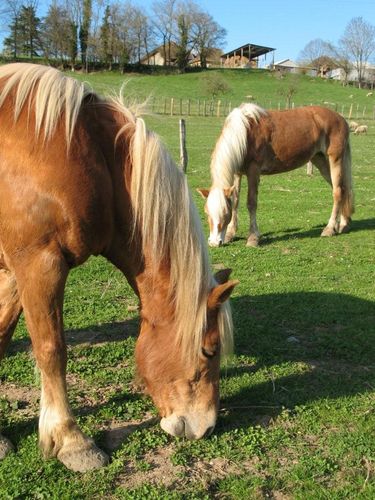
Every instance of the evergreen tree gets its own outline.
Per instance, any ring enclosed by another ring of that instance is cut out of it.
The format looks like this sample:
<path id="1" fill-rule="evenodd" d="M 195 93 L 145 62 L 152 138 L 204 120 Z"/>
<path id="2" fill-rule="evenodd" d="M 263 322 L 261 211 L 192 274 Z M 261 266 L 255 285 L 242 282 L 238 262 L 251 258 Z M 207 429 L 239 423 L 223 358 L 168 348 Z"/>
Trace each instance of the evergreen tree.
<path id="1" fill-rule="evenodd" d="M 110 17 L 111 13 L 109 5 L 107 5 L 104 14 L 103 22 L 100 30 L 100 34 L 101 50 L 104 62 L 108 67 L 109 71 L 111 69 L 112 61 L 112 56 L 113 58 L 111 47 L 111 32 Z"/>
<path id="2" fill-rule="evenodd" d="M 12 20 L 11 24 L 9 25 L 10 35 L 4 39 L 3 43 L 5 49 L 11 53 L 13 58 L 15 59 L 20 55 L 21 51 L 20 35 L 19 22 L 19 13 L 15 13 Z"/>
<path id="3" fill-rule="evenodd" d="M 81 53 L 81 58 L 83 66 L 86 71 L 88 70 L 88 61 L 87 54 L 89 34 L 92 12 L 92 0 L 83 0 L 83 14 L 82 21 L 79 32 L 79 37 Z"/>
<path id="4" fill-rule="evenodd" d="M 32 59 L 34 56 L 38 55 L 38 51 L 41 47 L 40 40 L 40 36 L 41 20 L 37 16 L 35 6 L 31 4 L 27 6 L 22 6 L 18 22 L 19 35 L 20 39 L 22 53 Z"/>
<path id="5" fill-rule="evenodd" d="M 177 22 L 178 28 L 178 34 L 179 34 L 176 53 L 177 64 L 180 70 L 185 71 L 186 67 L 188 66 L 191 49 L 189 47 L 189 24 L 185 14 L 180 14 Z"/>
<path id="6" fill-rule="evenodd" d="M 75 66 L 78 53 L 78 35 L 77 37 L 78 30 L 78 26 L 72 21 L 70 21 L 69 26 L 68 48 L 68 56 L 70 60 L 72 69 L 73 71 Z"/>

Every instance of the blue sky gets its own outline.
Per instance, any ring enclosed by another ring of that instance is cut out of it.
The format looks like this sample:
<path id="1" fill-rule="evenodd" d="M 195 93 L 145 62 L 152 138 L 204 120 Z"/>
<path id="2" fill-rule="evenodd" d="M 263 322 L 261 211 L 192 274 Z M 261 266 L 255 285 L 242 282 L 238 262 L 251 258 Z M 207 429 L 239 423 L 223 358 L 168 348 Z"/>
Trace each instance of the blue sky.
<path id="1" fill-rule="evenodd" d="M 230 50 L 249 42 L 276 48 L 275 61 L 287 58 L 297 59 L 299 54 L 309 41 L 318 38 L 336 43 L 343 33 L 347 24 L 352 18 L 361 16 L 368 22 L 375 25 L 375 0 L 260 0 L 256 1 L 248 0 L 217 1 L 211 0 L 201 0 L 200 4 L 211 13 L 217 22 L 228 30 L 226 50 Z"/>
<path id="2" fill-rule="evenodd" d="M 197 3 L 210 13 L 219 24 L 227 30 L 227 42 L 223 50 L 228 51 L 247 43 L 251 43 L 276 48 L 275 61 L 287 58 L 297 59 L 300 52 L 309 41 L 318 38 L 336 43 L 343 33 L 346 26 L 352 18 L 361 16 L 368 22 L 375 25 L 375 0 L 230 0 L 196 0 Z M 133 3 L 145 8 L 145 11 L 151 13 L 151 6 L 155 0 L 133 0 Z M 42 16 L 45 11 L 44 6 L 50 3 L 46 0 L 39 0 L 38 14 Z M 269 57 L 266 63 L 271 62 Z"/>

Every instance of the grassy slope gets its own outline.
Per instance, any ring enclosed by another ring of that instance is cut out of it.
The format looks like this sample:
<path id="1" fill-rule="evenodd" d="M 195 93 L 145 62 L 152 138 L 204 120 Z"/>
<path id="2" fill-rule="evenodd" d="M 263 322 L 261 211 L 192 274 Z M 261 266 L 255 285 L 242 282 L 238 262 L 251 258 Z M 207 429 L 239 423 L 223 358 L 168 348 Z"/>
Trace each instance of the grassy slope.
<path id="1" fill-rule="evenodd" d="M 281 78 L 271 72 L 260 70 L 210 70 L 209 75 L 218 75 L 226 81 L 230 90 L 220 98 L 231 102 L 234 106 L 245 101 L 250 94 L 260 104 L 267 107 L 277 107 L 278 103 L 285 106 L 285 92 L 292 86 L 296 91 L 292 98 L 296 105 L 322 104 L 326 102 L 345 106 L 347 110 L 352 103 L 355 110 L 358 104 L 362 110 L 365 105 L 368 112 L 372 112 L 375 105 L 375 96 L 367 97 L 367 90 L 350 87 L 344 87 L 338 82 L 325 80 L 299 75 L 287 75 Z M 79 79 L 88 80 L 98 92 L 104 92 L 110 89 L 118 88 L 121 83 L 127 82 L 126 93 L 137 97 L 145 98 L 150 96 L 167 98 L 186 99 L 202 99 L 209 96 L 205 95 L 205 79 L 208 73 L 193 73 L 182 75 L 177 74 L 156 76 L 131 74 L 122 76 L 110 73 L 98 73 L 90 75 L 76 75 Z"/>
<path id="2" fill-rule="evenodd" d="M 373 252 L 374 248 L 375 130 L 371 123 L 369 136 L 352 138 L 354 180 L 356 189 L 357 209 L 350 234 L 330 239 L 320 239 L 319 233 L 331 210 L 331 197 L 328 187 L 316 172 L 312 178 L 306 177 L 304 168 L 287 174 L 262 179 L 260 190 L 259 223 L 265 241 L 260 249 L 247 249 L 245 243 L 248 220 L 243 199 L 238 238 L 232 245 L 210 250 L 213 265 L 232 266 L 234 276 L 241 281 L 232 298 L 236 343 L 235 357 L 223 372 L 221 412 L 216 431 L 210 439 L 194 443 L 172 439 L 163 434 L 153 420 L 144 426 L 155 414 L 152 403 L 138 393 L 132 383 L 134 368 L 132 356 L 137 328 L 136 300 L 120 274 L 98 257 L 71 273 L 66 293 L 65 320 L 68 331 L 70 399 L 84 429 L 112 454 L 112 463 L 102 471 L 81 476 L 68 472 L 55 461 L 41 461 L 36 442 L 37 393 L 34 371 L 27 349 L 25 327 L 20 324 L 10 353 L 0 366 L 0 380 L 4 381 L 7 397 L 0 400 L 0 409 L 5 432 L 17 444 L 18 452 L 0 464 L 0 498 L 211 498 L 218 495 L 227 498 L 371 498 L 375 497 L 374 470 L 375 305 Z M 188 177 L 191 188 L 209 184 L 209 155 L 222 126 L 222 118 L 187 118 L 189 156 Z M 199 96 L 199 74 L 180 76 L 152 77 L 131 77 L 131 85 L 143 96 L 153 89 L 169 97 Z M 224 77 L 231 80 L 234 101 L 249 93 L 265 98 L 277 93 L 275 80 L 265 73 L 227 72 Z M 344 89 L 335 84 L 304 79 L 301 100 L 333 100 L 333 96 L 343 104 L 355 93 L 358 102 L 369 102 L 363 90 Z M 178 157 L 178 117 L 154 116 L 147 119 L 150 126 L 161 134 L 174 156 Z M 90 75 L 87 79 L 100 91 L 117 87 L 121 78 L 110 75 Z M 203 201 L 194 193 L 204 224 Z M 115 433 L 110 428 L 118 425 L 121 439 L 115 446 Z"/>

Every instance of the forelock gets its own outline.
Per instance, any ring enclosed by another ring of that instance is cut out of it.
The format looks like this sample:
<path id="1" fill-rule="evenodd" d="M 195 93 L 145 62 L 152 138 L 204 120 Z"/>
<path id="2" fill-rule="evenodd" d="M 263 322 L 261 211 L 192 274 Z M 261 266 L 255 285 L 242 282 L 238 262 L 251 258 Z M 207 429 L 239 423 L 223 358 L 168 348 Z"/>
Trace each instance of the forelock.
<path id="1" fill-rule="evenodd" d="M 213 188 L 210 192 L 206 202 L 207 210 L 211 216 L 215 216 L 219 218 L 228 212 L 228 206 L 226 198 L 223 189 L 219 188 Z"/>

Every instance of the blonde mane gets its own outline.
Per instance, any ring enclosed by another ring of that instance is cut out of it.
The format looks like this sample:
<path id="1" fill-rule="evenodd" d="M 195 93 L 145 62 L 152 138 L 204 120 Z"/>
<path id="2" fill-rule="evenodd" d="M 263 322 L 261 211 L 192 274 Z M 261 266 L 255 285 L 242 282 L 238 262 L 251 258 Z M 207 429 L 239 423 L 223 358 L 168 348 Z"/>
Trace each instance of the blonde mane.
<path id="1" fill-rule="evenodd" d="M 268 113 L 264 109 L 254 104 L 242 104 L 241 106 L 232 110 L 225 120 L 222 132 L 217 142 L 212 156 L 210 169 L 213 183 L 213 187 L 217 187 L 223 189 L 233 186 L 233 181 L 235 173 L 240 173 L 247 151 L 247 133 L 250 126 L 249 120 L 251 119 L 258 123 L 260 118 Z"/>
<path id="2" fill-rule="evenodd" d="M 141 230 L 144 246 L 152 253 L 155 266 L 159 266 L 168 256 L 170 263 L 170 298 L 175 301 L 176 340 L 181 349 L 183 357 L 191 363 L 197 362 L 201 347 L 207 319 L 207 299 L 209 291 L 216 284 L 210 270 L 207 246 L 196 207 L 192 201 L 185 175 L 178 169 L 157 135 L 147 130 L 143 119 L 137 119 L 132 144 L 132 158 L 133 166 L 131 184 L 131 196 L 135 218 Z M 232 326 L 229 303 L 225 303 L 220 309 L 218 318 L 221 341 L 222 355 L 228 354 L 232 347 Z"/>
<path id="3" fill-rule="evenodd" d="M 43 127 L 45 141 L 52 137 L 61 114 L 65 113 L 65 129 L 67 148 L 69 146 L 83 98 L 94 93 L 86 85 L 64 75 L 54 68 L 26 63 L 15 63 L 0 67 L 0 78 L 7 78 L 0 97 L 0 108 L 11 91 L 17 86 L 14 107 L 14 119 L 16 122 L 29 97 L 28 108 L 28 114 L 34 109 L 35 115 L 35 132 L 38 137 Z"/>
<path id="4" fill-rule="evenodd" d="M 132 167 L 131 186 L 131 198 L 135 223 L 140 230 L 144 247 L 153 257 L 153 265 L 157 268 L 168 259 L 170 263 L 170 298 L 175 304 L 176 340 L 184 358 L 191 363 L 198 360 L 207 318 L 207 296 L 215 281 L 210 270 L 207 248 L 197 211 L 192 201 L 185 176 L 176 166 L 157 135 L 147 130 L 144 120 L 134 115 L 125 105 L 121 96 L 116 99 L 102 99 L 101 103 L 123 115 L 124 125 L 119 129 L 117 137 L 125 131 L 130 139 L 130 150 Z M 83 84 L 52 68 L 29 64 L 15 63 L 0 68 L 0 78 L 7 78 L 0 99 L 0 108 L 12 90 L 16 88 L 14 121 L 18 119 L 28 99 L 28 112 L 35 112 L 35 132 L 37 137 L 43 130 L 46 141 L 52 137 L 61 116 L 65 113 L 65 131 L 67 147 L 69 146 L 83 101 L 88 94 L 99 97 Z M 229 304 L 225 303 L 220 309 L 218 320 L 223 354 L 230 352 L 232 341 L 232 324 Z"/>

